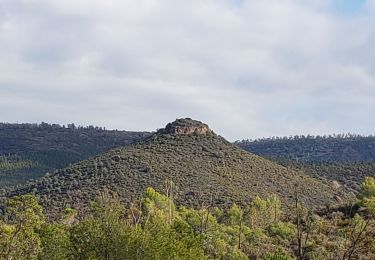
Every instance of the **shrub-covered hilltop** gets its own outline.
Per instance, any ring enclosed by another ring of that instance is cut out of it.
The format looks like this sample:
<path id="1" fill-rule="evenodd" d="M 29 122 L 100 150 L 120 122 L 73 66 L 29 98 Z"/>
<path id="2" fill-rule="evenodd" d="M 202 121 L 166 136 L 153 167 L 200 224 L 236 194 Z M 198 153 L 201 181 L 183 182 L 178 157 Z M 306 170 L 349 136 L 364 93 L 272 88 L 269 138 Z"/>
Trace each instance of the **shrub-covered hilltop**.
<path id="1" fill-rule="evenodd" d="M 209 204 L 203 204 L 196 209 L 176 205 L 174 200 L 176 188 L 172 182 L 166 181 L 164 195 L 148 187 L 137 202 L 125 207 L 115 194 L 105 191 L 99 195 L 91 205 L 90 212 L 83 215 L 71 208 L 66 208 L 56 222 L 46 222 L 41 208 L 34 195 L 25 195 L 14 197 L 6 201 L 5 211 L 0 217 L 0 259 L 38 259 L 42 260 L 97 259 L 132 259 L 136 260 L 159 259 L 175 260 L 182 259 L 225 259 L 306 260 L 344 260 L 357 259 L 370 260 L 375 259 L 375 180 L 368 177 L 361 187 L 357 203 L 349 212 L 333 210 L 317 215 L 305 208 L 299 199 L 299 193 L 295 197 L 295 206 L 285 214 L 282 210 L 280 199 L 273 194 L 263 198 L 257 197 L 250 203 L 241 207 L 233 203 L 226 211 Z"/>
<path id="2" fill-rule="evenodd" d="M 225 208 L 235 202 L 241 205 L 247 204 L 257 196 L 278 195 L 286 206 L 294 204 L 293 197 L 296 189 L 304 191 L 300 199 L 305 205 L 313 208 L 336 204 L 337 202 L 346 200 L 348 196 L 339 189 L 334 188 L 306 175 L 301 172 L 291 170 L 243 150 L 232 144 L 216 134 L 203 123 L 189 119 L 179 119 L 140 142 L 121 148 L 115 149 L 44 177 L 8 194 L 9 196 L 31 193 L 37 195 L 41 203 L 48 211 L 50 216 L 67 207 L 82 209 L 87 208 L 89 201 L 93 200 L 100 192 L 106 189 L 116 192 L 122 201 L 129 202 L 139 197 L 147 187 L 153 187 L 158 191 L 164 190 L 164 180 L 172 180 L 178 188 L 175 199 L 179 204 L 195 207 L 201 205 L 202 201 L 212 201 L 213 205 Z"/>
<path id="3" fill-rule="evenodd" d="M 37 124 L 10 124 L 0 123 L 0 188 L 23 183 L 30 179 L 39 177 L 43 175 L 47 172 L 66 167 L 70 164 L 78 161 L 83 160 L 113 148 L 123 146 L 143 138 L 150 134 L 145 132 L 110 131 L 102 128 L 90 126 L 88 127 L 77 127 L 73 124 L 66 126 L 61 126 L 57 124 L 49 124 L 45 123 Z"/>

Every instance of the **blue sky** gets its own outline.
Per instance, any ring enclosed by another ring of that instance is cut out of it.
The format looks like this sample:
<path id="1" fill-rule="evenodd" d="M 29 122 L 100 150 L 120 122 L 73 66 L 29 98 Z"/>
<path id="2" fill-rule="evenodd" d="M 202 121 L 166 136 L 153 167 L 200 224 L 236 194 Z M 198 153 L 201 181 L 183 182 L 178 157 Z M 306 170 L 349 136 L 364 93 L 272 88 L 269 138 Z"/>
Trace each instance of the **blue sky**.
<path id="1" fill-rule="evenodd" d="M 345 15 L 352 14 L 356 13 L 362 10 L 366 3 L 366 0 L 334 0 L 331 5 L 331 9 L 332 11 L 338 13 L 336 14 L 341 14 Z"/>
<path id="2" fill-rule="evenodd" d="M 231 140 L 279 135 L 347 133 L 374 134 L 375 82 L 375 1 L 349 0 L 203 0 L 182 1 L 178 0 L 54 0 L 1 0 L 0 6 L 0 122 L 51 122 L 65 124 L 97 125 L 126 130 L 154 130 L 179 117 L 190 117 L 206 122 L 219 134 Z"/>

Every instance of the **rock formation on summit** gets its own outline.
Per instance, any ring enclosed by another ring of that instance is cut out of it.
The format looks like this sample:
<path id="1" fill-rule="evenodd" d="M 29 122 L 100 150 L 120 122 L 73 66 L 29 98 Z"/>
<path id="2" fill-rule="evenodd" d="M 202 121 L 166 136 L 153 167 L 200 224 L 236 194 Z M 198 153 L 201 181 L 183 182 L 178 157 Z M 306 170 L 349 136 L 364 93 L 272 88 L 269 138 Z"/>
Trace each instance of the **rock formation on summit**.
<path id="1" fill-rule="evenodd" d="M 184 119 L 177 119 L 173 122 L 166 125 L 167 126 L 163 129 L 159 130 L 159 132 L 167 134 L 178 134 L 182 135 L 197 134 L 201 134 L 203 135 L 208 134 L 213 132 L 207 125 L 199 121 L 191 119 L 192 118 L 186 118 Z"/>

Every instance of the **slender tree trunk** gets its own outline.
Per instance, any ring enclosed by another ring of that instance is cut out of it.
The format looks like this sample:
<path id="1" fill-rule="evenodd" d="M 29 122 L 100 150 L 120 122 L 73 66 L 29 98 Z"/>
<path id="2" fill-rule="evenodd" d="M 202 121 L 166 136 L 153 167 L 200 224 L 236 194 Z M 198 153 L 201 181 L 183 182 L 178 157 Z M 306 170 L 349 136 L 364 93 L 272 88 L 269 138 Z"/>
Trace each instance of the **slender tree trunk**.
<path id="1" fill-rule="evenodd" d="M 302 248 L 302 235 L 301 224 L 301 220 L 299 206 L 299 197 L 298 192 L 296 187 L 295 196 L 295 203 L 297 228 L 297 240 L 298 246 L 297 259 L 299 260 L 303 260 L 302 255 L 303 257 Z"/>
<path id="2" fill-rule="evenodd" d="M 238 242 L 238 249 L 241 249 L 241 242 L 242 228 L 242 218 L 241 216 L 240 223 L 239 233 Z"/>

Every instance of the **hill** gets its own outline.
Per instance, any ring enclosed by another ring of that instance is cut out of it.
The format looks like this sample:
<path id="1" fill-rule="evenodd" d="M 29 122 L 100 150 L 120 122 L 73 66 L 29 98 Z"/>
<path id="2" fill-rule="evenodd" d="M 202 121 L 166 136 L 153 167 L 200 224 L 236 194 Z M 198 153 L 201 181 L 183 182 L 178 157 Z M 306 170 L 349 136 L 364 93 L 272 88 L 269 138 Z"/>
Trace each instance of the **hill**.
<path id="1" fill-rule="evenodd" d="M 334 182 L 342 187 L 346 191 L 355 193 L 359 190 L 359 186 L 366 176 L 375 176 L 375 136 L 367 136 L 349 135 L 319 136 L 301 136 L 277 138 L 269 138 L 250 141 L 250 140 L 237 141 L 236 144 L 247 151 L 263 156 L 292 169 L 299 170 L 310 176 L 321 179 L 323 181 Z"/>
<path id="2" fill-rule="evenodd" d="M 269 138 L 254 140 L 247 140 L 237 141 L 236 144 L 248 151 L 264 157 L 278 159 L 288 159 L 306 162 L 343 162 L 347 163 L 354 162 L 366 162 L 375 161 L 375 136 L 363 136 L 347 134 L 348 135 L 320 136 L 300 136 L 277 138 Z"/>
<path id="3" fill-rule="evenodd" d="M 273 193 L 279 195 L 287 205 L 292 203 L 296 188 L 302 191 L 301 199 L 306 206 L 315 207 L 334 203 L 341 198 L 345 199 L 346 195 L 319 181 L 300 172 L 290 170 L 275 163 L 243 150 L 217 135 L 203 123 L 189 119 L 179 119 L 140 142 L 112 150 L 87 160 L 83 161 L 33 182 L 9 194 L 14 195 L 29 193 L 35 193 L 46 208 L 57 211 L 64 207 L 86 208 L 85 203 L 95 198 L 100 191 L 107 189 L 117 192 L 122 200 L 128 202 L 139 197 L 147 187 L 153 187 L 162 192 L 165 188 L 165 180 L 172 180 L 178 188 L 176 195 L 176 201 L 181 204 L 197 207 L 211 199 L 215 205 L 224 207 L 234 202 L 242 204 L 248 202 L 256 196 L 264 197 Z"/>
<path id="4" fill-rule="evenodd" d="M 366 177 L 375 177 L 375 162 L 366 162 L 344 163 L 335 162 L 327 163 L 317 163 L 297 162 L 292 160 L 288 160 L 282 161 L 279 160 L 278 162 L 286 167 L 302 171 L 306 174 L 315 178 L 322 180 L 323 182 L 327 182 L 331 183 L 334 182 L 336 186 L 340 184 L 342 188 L 348 192 L 357 193 L 360 189 L 360 185 Z"/>
<path id="5" fill-rule="evenodd" d="M 150 134 L 146 132 L 134 132 L 111 130 L 91 126 L 87 127 L 77 127 L 73 124 L 68 125 L 67 127 L 56 124 L 49 124 L 45 123 L 37 124 L 12 124 L 0 123 L 0 188 L 22 183 L 28 180 L 42 176 L 47 172 L 66 167 L 70 164 L 78 161 L 83 160 L 113 148 L 126 145 L 141 139 Z"/>

